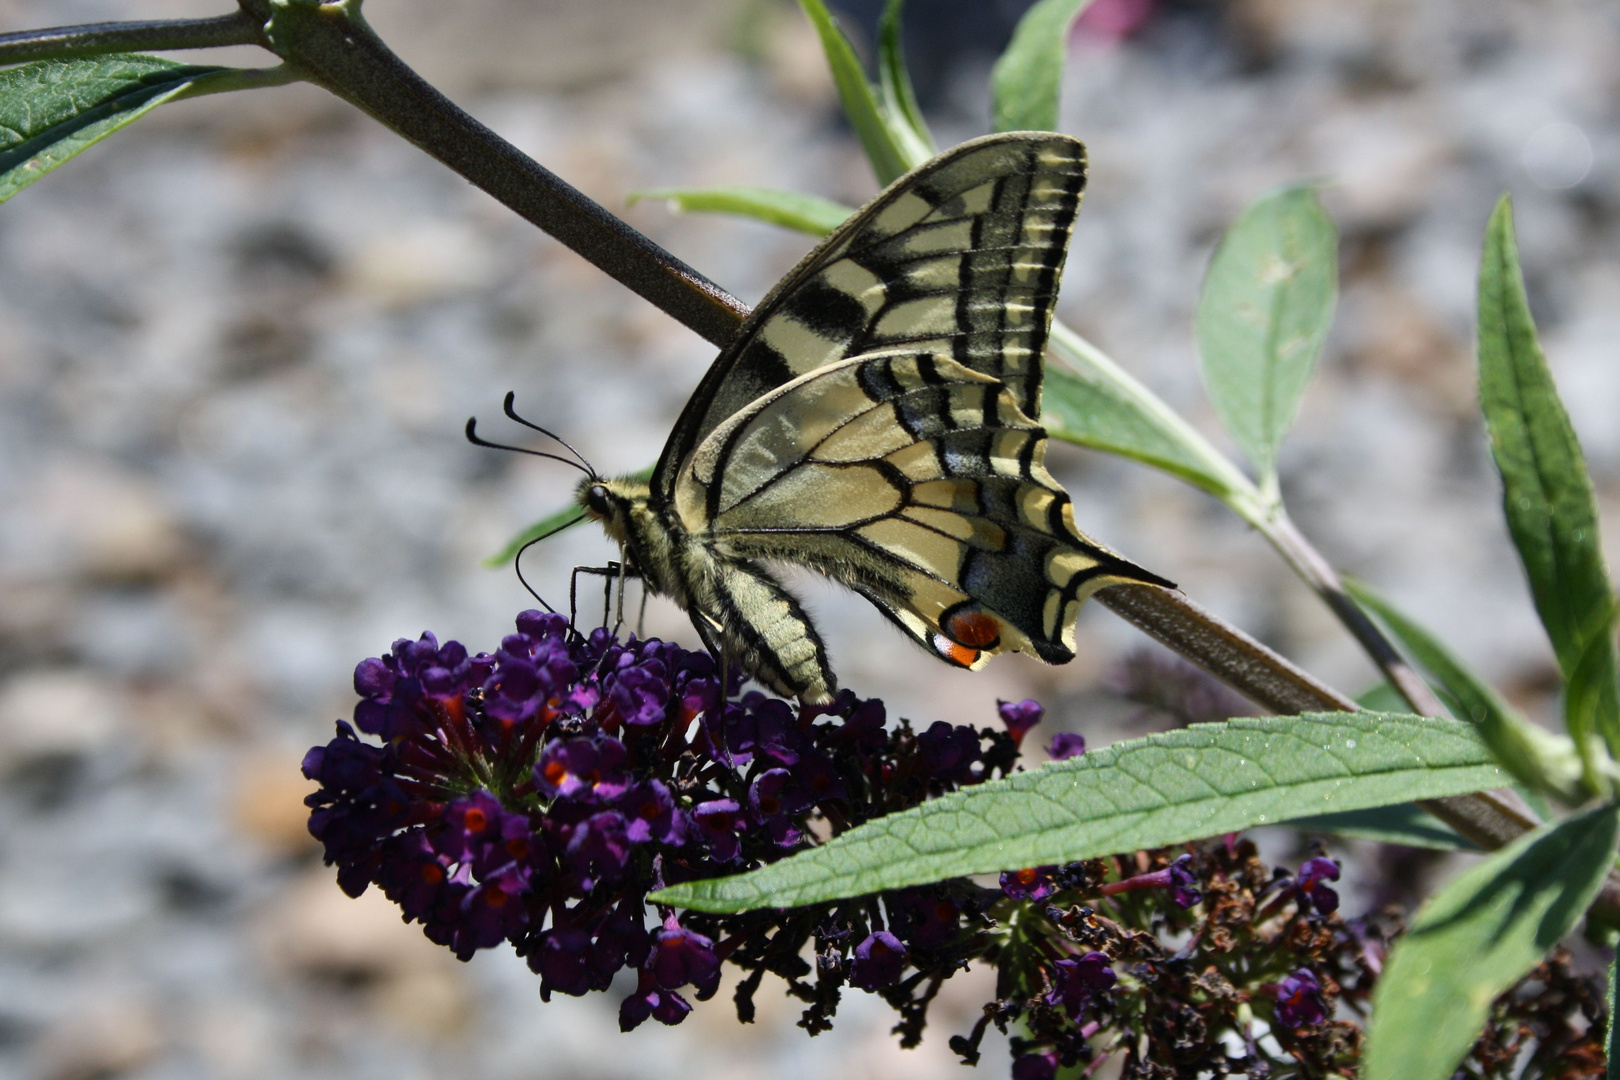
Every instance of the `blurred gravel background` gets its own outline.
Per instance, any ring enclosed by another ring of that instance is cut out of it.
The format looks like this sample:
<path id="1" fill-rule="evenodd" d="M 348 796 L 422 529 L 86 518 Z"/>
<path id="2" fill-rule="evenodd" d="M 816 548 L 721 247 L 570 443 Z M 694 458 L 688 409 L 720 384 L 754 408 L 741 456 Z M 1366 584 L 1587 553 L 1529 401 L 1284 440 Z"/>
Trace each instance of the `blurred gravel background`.
<path id="1" fill-rule="evenodd" d="M 527 599 L 511 574 L 478 562 L 565 498 L 573 475 L 553 464 L 468 447 L 459 432 L 472 413 L 498 433 L 501 395 L 571 439 L 605 472 L 649 463 L 713 350 L 400 140 L 308 87 L 171 105 L 0 208 L 0 1076 L 58 1079 L 222 1077 L 934 1077 L 954 1074 L 944 1036 L 966 1028 L 992 989 L 982 974 L 953 980 L 920 1051 L 894 1049 L 887 1009 L 851 991 L 834 1034 L 805 1040 L 794 1009 L 766 988 L 757 1025 L 737 1026 L 725 991 L 680 1027 L 616 1035 L 617 996 L 539 1003 L 534 976 L 505 951 L 460 966 L 374 895 L 344 899 L 304 832 L 299 757 L 351 709 L 353 664 L 422 629 L 492 648 Z M 1472 288 L 1483 222 L 1500 191 L 1514 193 L 1532 300 L 1604 502 L 1612 553 L 1620 524 L 1620 9 L 1609 0 L 1238 0 L 1114 6 L 1145 21 L 1135 30 L 1095 23 L 1075 36 L 1063 126 L 1088 141 L 1094 168 L 1059 311 L 1210 433 L 1217 432 L 1195 373 L 1190 321 L 1202 268 L 1222 226 L 1271 185 L 1315 175 L 1344 234 L 1343 297 L 1335 332 L 1284 459 L 1285 487 L 1301 525 L 1339 565 L 1385 587 L 1538 715 L 1552 714 L 1553 669 L 1506 539 L 1472 391 Z M 610 208 L 636 188 L 730 182 L 799 188 L 859 203 L 873 192 L 801 16 L 780 0 L 374 0 L 367 14 L 398 50 L 482 119 Z M 1256 538 L 1209 498 L 1140 468 L 1059 446 L 1051 454 L 1086 528 L 1350 692 L 1372 675 L 1327 614 Z M 1098 744 L 1158 722 L 1103 687 L 1140 637 L 1101 609 L 1081 618 L 1082 658 L 1063 670 L 1008 659 L 970 677 L 925 660 L 861 602 L 807 581 L 845 683 L 918 720 L 993 723 L 995 698 L 1034 694 Z M 986 130 L 985 71 L 1021 5 L 913 0 L 910 28 L 936 134 L 947 145 Z M 736 294 L 755 300 L 809 245 L 801 236 L 642 204 L 627 218 Z M 206 0 L 0 0 L 0 31 L 94 19 L 216 13 Z M 555 603 L 571 565 L 605 558 L 605 542 L 578 529 L 535 550 L 526 568 Z M 681 615 L 655 601 L 648 630 L 692 641 Z M 1388 890 L 1349 881 L 1351 915 Z M 850 4 L 857 27 L 878 6 Z"/>

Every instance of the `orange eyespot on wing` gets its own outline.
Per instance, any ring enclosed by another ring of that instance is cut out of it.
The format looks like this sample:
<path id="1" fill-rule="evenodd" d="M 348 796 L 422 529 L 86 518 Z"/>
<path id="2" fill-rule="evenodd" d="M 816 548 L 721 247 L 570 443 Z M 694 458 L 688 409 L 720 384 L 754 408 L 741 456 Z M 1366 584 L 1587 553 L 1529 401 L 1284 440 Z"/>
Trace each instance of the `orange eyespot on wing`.
<path id="1" fill-rule="evenodd" d="M 1000 641 L 1000 624 L 994 617 L 982 611 L 971 608 L 950 613 L 943 621 L 942 629 L 947 636 L 963 646 L 976 650 L 993 649 Z"/>
<path id="2" fill-rule="evenodd" d="M 932 645 L 940 657 L 963 668 L 971 668 L 980 659 L 981 651 L 955 642 L 941 634 L 933 634 Z"/>

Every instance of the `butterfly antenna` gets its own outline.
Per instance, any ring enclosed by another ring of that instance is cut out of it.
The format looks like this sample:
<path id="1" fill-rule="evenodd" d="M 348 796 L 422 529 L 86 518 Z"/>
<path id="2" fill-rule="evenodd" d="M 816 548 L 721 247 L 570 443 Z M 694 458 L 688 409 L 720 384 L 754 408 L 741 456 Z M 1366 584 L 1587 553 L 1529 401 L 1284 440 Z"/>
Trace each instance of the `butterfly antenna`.
<path id="1" fill-rule="evenodd" d="M 522 557 L 529 549 L 544 540 L 584 520 L 585 515 L 582 514 L 547 531 L 523 544 L 514 556 L 514 569 L 521 584 L 549 613 L 556 613 L 555 609 L 534 589 L 523 573 L 521 566 Z"/>
<path id="2" fill-rule="evenodd" d="M 562 456 L 521 447 L 493 442 L 482 438 L 476 432 L 476 417 L 470 417 L 466 426 L 465 432 L 467 440 L 477 446 L 515 452 L 557 461 L 583 472 L 592 479 L 596 479 L 596 473 L 587 466 Z"/>
<path id="3" fill-rule="evenodd" d="M 506 416 L 516 422 L 550 438 L 565 448 L 578 459 L 590 476 L 594 478 L 598 475 L 587 459 L 576 449 L 559 435 L 524 418 L 515 412 L 515 392 L 509 390 L 502 405 Z"/>

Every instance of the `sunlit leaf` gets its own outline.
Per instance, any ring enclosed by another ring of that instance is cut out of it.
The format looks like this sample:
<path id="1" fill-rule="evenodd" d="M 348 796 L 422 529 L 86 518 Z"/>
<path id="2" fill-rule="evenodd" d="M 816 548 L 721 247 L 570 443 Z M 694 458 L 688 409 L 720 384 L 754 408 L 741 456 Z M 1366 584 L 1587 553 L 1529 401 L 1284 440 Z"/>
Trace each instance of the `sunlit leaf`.
<path id="1" fill-rule="evenodd" d="M 1204 490 L 1219 494 L 1225 488 L 1220 478 L 1208 472 L 1203 462 L 1151 415 L 1109 383 L 1052 366 L 1047 371 L 1041 420 L 1052 438 L 1129 458 L 1176 476 Z"/>
<path id="2" fill-rule="evenodd" d="M 1021 18 L 1007 47 L 993 67 L 991 77 L 993 125 L 996 131 L 1035 130 L 1056 130 L 1062 73 L 1066 58 L 1069 32 L 1074 21 L 1092 0 L 1038 0 Z"/>
<path id="3" fill-rule="evenodd" d="M 1548 732 L 1519 713 L 1490 685 L 1437 638 L 1364 583 L 1348 578 L 1345 586 L 1355 600 L 1381 620 L 1408 653 L 1428 673 L 1450 699 L 1459 718 L 1475 723 L 1504 766 L 1521 782 L 1537 791 L 1552 793 L 1572 806 L 1588 797 L 1580 785 L 1580 765 L 1572 742 Z"/>
<path id="4" fill-rule="evenodd" d="M 1593 732 L 1603 737 L 1614 754 L 1620 755 L 1620 695 L 1616 692 L 1617 650 L 1608 623 L 1614 596 L 1601 548 L 1595 499 L 1583 455 L 1538 342 L 1519 265 L 1509 200 L 1502 198 L 1489 221 L 1480 275 L 1478 342 L 1481 400 L 1495 460 L 1504 482 L 1504 515 L 1528 577 L 1535 603 L 1566 679 L 1572 679 L 1594 642 L 1601 640 L 1585 674 L 1592 707 L 1567 717 L 1578 725 L 1569 732 L 1580 747 Z"/>
<path id="5" fill-rule="evenodd" d="M 908 152 L 907 142 L 886 116 L 862 65 L 851 44 L 822 0 L 798 0 L 817 31 L 846 115 L 860 140 L 879 183 L 884 187 L 931 155 L 916 156 Z"/>
<path id="6" fill-rule="evenodd" d="M 261 74 L 228 68 L 187 65 L 148 56 L 121 54 L 80 59 L 40 61 L 0 70 L 0 203 L 11 197 L 70 159 L 161 105 L 179 97 L 242 87 Z"/>
<path id="7" fill-rule="evenodd" d="M 1201 725 L 1121 743 L 1076 758 L 963 790 L 861 825 L 822 846 L 742 876 L 680 884 L 653 897 L 658 902 L 719 912 L 802 905 L 967 875 L 1049 864 L 1177 843 L 1265 824 L 1277 824 L 1311 811 L 1329 813 L 1500 787 L 1504 777 L 1472 727 L 1459 721 L 1395 714 L 1337 713 L 1291 717 L 1248 718 Z"/>
<path id="8" fill-rule="evenodd" d="M 878 68 L 883 110 L 891 129 L 903 143 L 903 151 L 908 160 L 919 162 L 934 156 L 937 152 L 931 135 L 918 107 L 903 54 L 901 29 L 902 11 L 906 0 L 888 0 L 880 24 Z"/>
<path id="9" fill-rule="evenodd" d="M 1196 316 L 1196 331 L 1205 383 L 1225 426 L 1265 479 L 1274 474 L 1277 448 L 1292 424 L 1331 323 L 1337 291 L 1337 233 L 1312 189 L 1298 185 L 1268 195 L 1251 206 L 1228 231 L 1217 248 L 1205 278 Z"/>
<path id="10" fill-rule="evenodd" d="M 496 568 L 512 561 L 524 546 L 545 536 L 559 532 L 573 523 L 572 519 L 582 519 L 582 512 L 577 505 L 571 504 L 556 511 L 523 530 L 511 539 L 501 551 L 485 559 L 485 567 Z M 627 477 L 644 483 L 651 479 L 655 467 L 650 466 Z"/>
<path id="11" fill-rule="evenodd" d="M 1049 347 L 1071 366 L 1047 366 L 1041 420 L 1053 438 L 1130 458 L 1171 474 L 1223 498 L 1248 487 L 1248 481 L 1165 405 L 1145 392 L 1132 393 L 1121 377 L 1112 377 L 1111 369 L 1098 366 L 1099 354 L 1063 324 L 1054 322 Z"/>
<path id="12" fill-rule="evenodd" d="M 1620 811 L 1611 803 L 1526 835 L 1466 871 L 1425 904 L 1405 936 L 1396 942 L 1377 985 L 1362 1076 L 1366 1080 L 1448 1080 L 1484 1026 L 1492 1002 L 1542 959 L 1573 927 L 1596 896 L 1613 861 L 1620 832 Z"/>

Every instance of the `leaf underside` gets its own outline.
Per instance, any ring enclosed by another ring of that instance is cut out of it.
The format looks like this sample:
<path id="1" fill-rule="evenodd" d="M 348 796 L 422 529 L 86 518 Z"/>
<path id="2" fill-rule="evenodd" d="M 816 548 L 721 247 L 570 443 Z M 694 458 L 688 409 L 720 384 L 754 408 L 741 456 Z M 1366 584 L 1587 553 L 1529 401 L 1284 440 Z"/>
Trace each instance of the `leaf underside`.
<path id="1" fill-rule="evenodd" d="M 1216 251 L 1206 275 L 1196 314 L 1196 333 L 1206 387 L 1224 425 L 1264 477 L 1274 472 L 1277 447 L 1291 426 L 1329 328 L 1336 300 L 1337 231 L 1310 187 L 1290 187 L 1256 201 L 1226 233 Z"/>
<path id="2" fill-rule="evenodd" d="M 41 61 L 0 71 L 0 203 L 6 200 L 73 157 L 211 76 L 236 74 L 231 69 L 180 64 L 150 56 L 121 55 L 80 59 Z"/>
<path id="3" fill-rule="evenodd" d="M 1492 1002 L 1534 966 L 1572 928 L 1596 896 L 1613 861 L 1620 828 L 1620 809 L 1606 805 L 1528 834 L 1474 866 L 1427 902 L 1404 937 L 1395 944 L 1376 990 L 1363 1073 L 1364 1080 L 1448 1080 L 1483 1028 Z"/>

